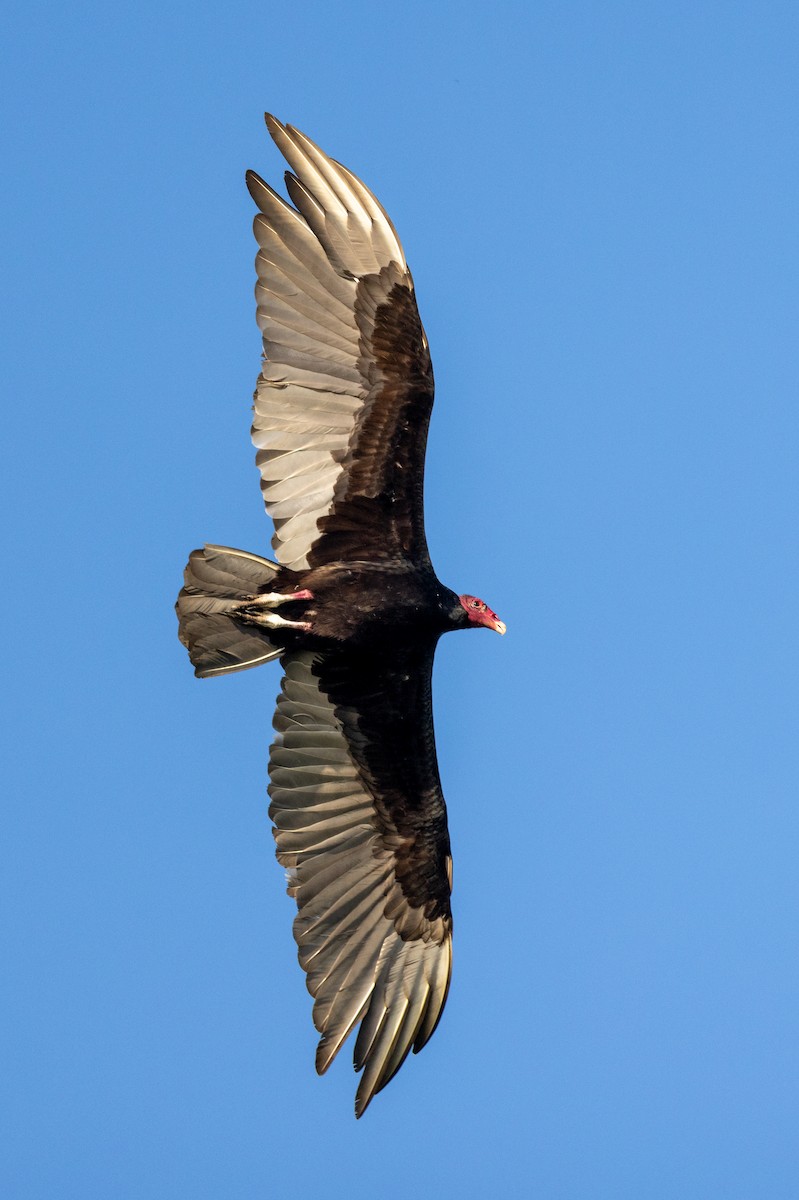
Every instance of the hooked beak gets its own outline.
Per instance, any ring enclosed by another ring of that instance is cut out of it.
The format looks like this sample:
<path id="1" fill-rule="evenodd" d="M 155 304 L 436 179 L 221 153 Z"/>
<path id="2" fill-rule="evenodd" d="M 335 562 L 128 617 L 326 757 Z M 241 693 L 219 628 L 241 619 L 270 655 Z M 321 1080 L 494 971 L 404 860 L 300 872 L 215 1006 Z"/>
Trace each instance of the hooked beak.
<path id="1" fill-rule="evenodd" d="M 506 633 L 506 627 L 505 623 L 500 620 L 496 620 L 493 624 L 493 628 L 500 634 L 503 635 Z"/>

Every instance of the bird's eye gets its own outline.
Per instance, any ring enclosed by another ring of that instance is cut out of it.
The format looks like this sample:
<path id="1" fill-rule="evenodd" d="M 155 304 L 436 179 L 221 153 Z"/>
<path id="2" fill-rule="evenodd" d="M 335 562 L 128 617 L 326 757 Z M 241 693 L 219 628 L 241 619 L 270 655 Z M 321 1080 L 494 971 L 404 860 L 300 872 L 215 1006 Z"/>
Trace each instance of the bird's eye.
<path id="1" fill-rule="evenodd" d="M 470 603 L 470 607 L 474 609 L 479 609 L 480 607 L 480 602 L 475 599 L 473 599 Z"/>

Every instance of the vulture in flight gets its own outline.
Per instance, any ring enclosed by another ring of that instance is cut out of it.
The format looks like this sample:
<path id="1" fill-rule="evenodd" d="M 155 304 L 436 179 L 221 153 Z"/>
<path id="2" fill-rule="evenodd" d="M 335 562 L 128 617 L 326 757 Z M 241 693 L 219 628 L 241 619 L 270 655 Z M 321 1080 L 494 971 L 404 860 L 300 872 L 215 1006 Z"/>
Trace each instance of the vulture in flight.
<path id="1" fill-rule="evenodd" d="M 294 932 L 320 1035 L 315 1068 L 324 1073 L 355 1025 L 354 1068 L 362 1072 L 355 1107 L 357 1117 L 400 1068 L 410 1050 L 419 1051 L 433 1034 L 445 1004 L 451 973 L 451 858 L 445 805 L 436 764 L 430 676 L 437 640 L 448 630 L 487 628 L 504 634 L 505 626 L 482 599 L 448 590 L 436 577 L 425 543 L 422 470 L 434 389 L 430 356 L 403 250 L 388 215 L 362 182 L 295 128 L 266 116 L 269 133 L 292 169 L 285 174 L 290 205 L 253 171 L 246 179 L 257 208 L 257 316 L 263 334 L 264 366 L 256 387 L 252 433 L 266 510 L 274 523 L 274 562 L 244 551 L 211 544 L 191 553 L 177 605 L 179 633 L 199 677 L 222 675 L 280 658 L 284 675 L 275 713 L 269 789 L 277 857 L 287 872 L 289 893 L 297 902 Z"/>

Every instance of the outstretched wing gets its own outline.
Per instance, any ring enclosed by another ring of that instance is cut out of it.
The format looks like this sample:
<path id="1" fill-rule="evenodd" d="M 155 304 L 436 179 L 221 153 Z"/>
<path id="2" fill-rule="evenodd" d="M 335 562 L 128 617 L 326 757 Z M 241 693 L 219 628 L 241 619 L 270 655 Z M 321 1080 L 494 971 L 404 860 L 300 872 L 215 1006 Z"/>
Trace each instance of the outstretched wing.
<path id="1" fill-rule="evenodd" d="M 323 1074 L 355 1025 L 361 1021 L 354 1052 L 355 1070 L 364 1070 L 356 1096 L 357 1117 L 399 1069 L 411 1048 L 418 1052 L 432 1035 L 444 1007 L 451 971 L 451 860 L 445 808 L 437 769 L 432 721 L 431 678 L 434 644 L 422 650 L 396 652 L 390 661 L 340 651 L 291 653 L 284 657 L 285 674 L 274 720 L 278 734 L 270 758 L 270 791 L 278 860 L 288 869 L 289 891 L 299 906 L 293 929 L 314 1004 L 314 1023 L 322 1035 L 316 1055 L 316 1069 Z"/>
<path id="2" fill-rule="evenodd" d="M 351 172 L 328 157 L 301 132 L 266 115 L 269 132 L 294 171 L 285 175 L 292 208 L 252 171 L 247 174 L 248 187 L 259 208 L 254 227 L 260 250 L 256 260 L 258 319 L 263 332 L 264 366 L 256 389 L 253 434 L 266 508 L 275 523 L 274 552 L 279 562 L 295 569 L 348 559 L 371 560 L 405 557 L 417 563 L 428 561 L 423 522 L 424 455 L 433 396 L 433 375 L 426 338 L 419 318 L 411 275 L 393 225 L 374 196 Z"/>

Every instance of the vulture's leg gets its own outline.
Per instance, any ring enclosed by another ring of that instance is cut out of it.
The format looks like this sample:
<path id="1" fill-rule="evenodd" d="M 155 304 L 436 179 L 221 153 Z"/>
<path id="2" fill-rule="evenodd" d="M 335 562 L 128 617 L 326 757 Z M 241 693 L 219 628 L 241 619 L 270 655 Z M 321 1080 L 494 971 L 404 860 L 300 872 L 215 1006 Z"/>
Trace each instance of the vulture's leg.
<path id="1" fill-rule="evenodd" d="M 255 605 L 249 604 L 236 614 L 241 616 L 250 623 L 272 629 L 296 629 L 308 632 L 312 629 L 311 623 L 304 621 L 294 621 L 281 617 L 278 613 L 271 611 L 253 612 Z"/>
<path id="2" fill-rule="evenodd" d="M 296 629 L 307 632 L 313 627 L 306 621 L 290 620 L 273 611 L 288 603 L 302 602 L 313 599 L 313 593 L 305 588 L 292 593 L 263 593 L 246 598 L 235 607 L 234 613 L 249 622 L 270 629 Z"/>

